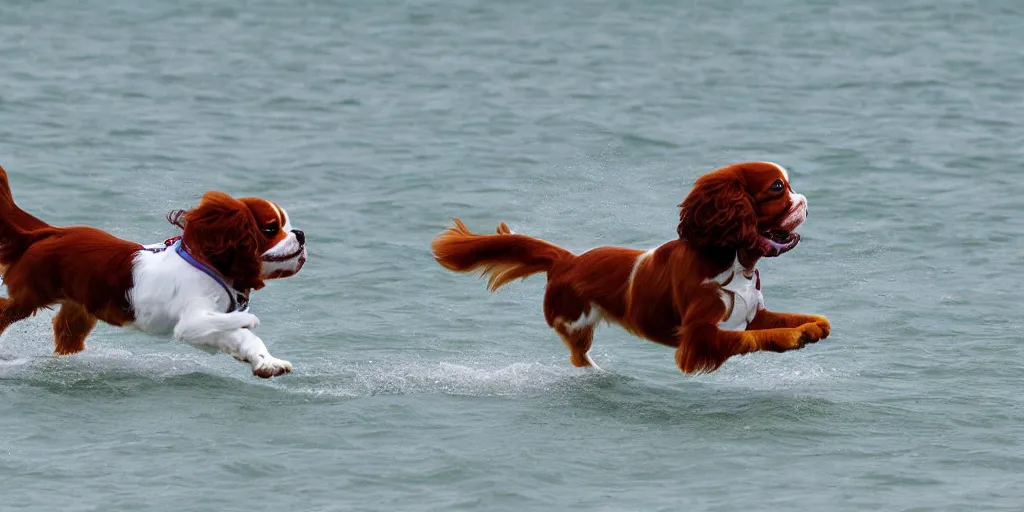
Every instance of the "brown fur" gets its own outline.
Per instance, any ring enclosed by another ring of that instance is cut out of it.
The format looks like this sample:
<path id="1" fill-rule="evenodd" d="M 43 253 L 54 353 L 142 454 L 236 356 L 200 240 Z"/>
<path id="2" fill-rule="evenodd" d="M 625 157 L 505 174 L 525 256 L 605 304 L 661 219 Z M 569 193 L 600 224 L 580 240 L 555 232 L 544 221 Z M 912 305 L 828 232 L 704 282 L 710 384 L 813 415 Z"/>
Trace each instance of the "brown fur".
<path id="1" fill-rule="evenodd" d="M 11 324 L 35 314 L 39 309 L 62 304 L 53 321 L 56 354 L 71 354 L 84 350 L 86 338 L 99 320 L 115 326 L 122 326 L 135 320 L 135 314 L 128 300 L 128 292 L 133 288 L 132 261 L 142 245 L 121 239 L 98 229 L 86 226 L 54 227 L 23 211 L 14 202 L 6 172 L 0 166 L 0 272 L 8 291 L 8 298 L 0 298 L 0 335 Z M 272 226 L 283 227 L 282 213 L 267 201 L 257 198 L 235 199 L 221 192 L 208 192 L 195 209 L 176 211 L 169 215 L 169 220 L 184 229 L 183 240 L 195 257 L 220 272 L 239 292 L 263 288 L 261 255 L 288 234 L 281 229 L 271 235 L 260 232 L 261 227 Z"/>
<path id="2" fill-rule="evenodd" d="M 50 226 L 18 208 L 11 195 L 6 172 L 0 168 L 0 242 L 4 249 L 0 254 L 0 263 L 3 267 L 3 277 L 9 296 L 0 300 L 0 334 L 12 323 L 33 315 L 37 310 L 61 302 L 65 303 L 54 325 L 57 351 L 61 353 L 80 351 L 84 346 L 84 338 L 92 328 L 97 318 L 113 325 L 123 325 L 135 319 L 125 293 L 132 285 L 131 262 L 140 245 L 125 241 L 97 229 L 83 226 L 61 228 Z"/>
<path id="3" fill-rule="evenodd" d="M 64 302 L 53 319 L 52 323 L 55 337 L 55 354 L 66 355 L 83 351 L 85 347 L 85 339 L 97 323 L 97 318 L 91 314 L 80 304 L 73 302 Z"/>
<path id="4" fill-rule="evenodd" d="M 496 234 L 487 245 L 480 245 L 475 237 L 460 220 L 455 219 L 455 226 L 437 238 L 432 245 L 434 253 L 440 263 L 450 270 L 461 272 L 479 271 L 488 277 L 488 288 L 493 291 L 513 280 L 526 277 L 532 274 L 546 270 L 556 261 L 572 254 L 568 251 L 534 238 L 512 234 L 504 224 L 499 226 Z"/>
<path id="5" fill-rule="evenodd" d="M 261 254 L 276 242 L 264 240 L 254 215 L 247 204 L 222 192 L 207 192 L 202 198 L 198 206 L 192 210 L 172 212 L 168 217 L 170 222 L 184 229 L 183 242 L 195 258 L 215 269 L 239 290 L 259 290 L 265 286 L 260 276 L 262 272 Z"/>
<path id="6" fill-rule="evenodd" d="M 782 174 L 775 168 L 754 163 L 727 167 L 701 177 L 683 204 L 678 229 L 680 239 L 664 243 L 638 265 L 631 281 L 630 276 L 643 251 L 618 247 L 599 247 L 577 256 L 551 243 L 511 232 L 503 222 L 492 235 L 475 235 L 457 218 L 453 227 L 433 240 L 432 251 L 440 265 L 455 272 L 481 272 L 492 291 L 513 280 L 545 271 L 548 280 L 543 307 L 547 323 L 557 332 L 570 351 L 570 362 L 576 366 L 590 366 L 587 354 L 592 344 L 593 326 L 571 328 L 572 323 L 598 306 L 604 319 L 618 324 L 633 334 L 676 349 L 676 363 L 686 373 L 715 371 L 731 356 L 764 350 L 780 352 L 799 348 L 827 337 L 831 328 L 825 317 L 760 311 L 745 331 L 726 331 L 717 326 L 727 315 L 727 309 L 720 297 L 718 283 L 704 281 L 728 269 L 736 257 L 751 269 L 760 256 L 751 250 L 760 227 L 769 226 L 789 210 L 789 199 L 762 191 Z"/>
<path id="7" fill-rule="evenodd" d="M 752 246 L 757 235 L 757 218 L 751 196 L 747 193 L 741 180 L 741 175 L 731 173 L 727 174 L 709 174 L 698 179 L 696 187 L 700 188 L 701 193 L 689 195 L 680 206 L 680 220 L 676 230 L 681 239 L 687 240 L 700 247 L 720 247 L 724 248 Z"/>

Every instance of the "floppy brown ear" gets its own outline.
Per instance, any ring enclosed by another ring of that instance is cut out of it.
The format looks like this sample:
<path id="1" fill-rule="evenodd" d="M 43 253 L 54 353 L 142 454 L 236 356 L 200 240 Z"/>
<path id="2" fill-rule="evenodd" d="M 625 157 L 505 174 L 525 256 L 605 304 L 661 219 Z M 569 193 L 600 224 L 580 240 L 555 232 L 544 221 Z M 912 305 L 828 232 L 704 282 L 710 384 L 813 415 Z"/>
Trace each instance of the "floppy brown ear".
<path id="1" fill-rule="evenodd" d="M 752 247 L 757 243 L 759 236 L 757 232 L 757 219 L 752 199 L 736 176 L 713 177 L 698 179 L 694 188 L 679 207 L 681 208 L 677 234 L 683 239 L 698 247 L 715 247 L 744 249 Z"/>
<path id="2" fill-rule="evenodd" d="M 240 289 L 259 289 L 263 287 L 262 272 L 262 256 L 259 243 L 261 234 L 251 211 L 244 203 L 222 192 L 207 192 L 193 210 L 172 212 L 168 217 L 170 222 L 184 229 L 183 242 L 195 258 L 211 266 L 232 282 L 234 287 Z"/>

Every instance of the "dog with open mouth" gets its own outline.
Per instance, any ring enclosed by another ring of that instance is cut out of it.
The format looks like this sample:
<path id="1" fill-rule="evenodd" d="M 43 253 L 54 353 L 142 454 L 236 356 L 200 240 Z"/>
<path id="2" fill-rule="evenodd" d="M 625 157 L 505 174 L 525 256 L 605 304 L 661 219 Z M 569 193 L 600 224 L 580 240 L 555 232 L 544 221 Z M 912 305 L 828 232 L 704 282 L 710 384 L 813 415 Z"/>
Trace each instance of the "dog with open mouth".
<path id="1" fill-rule="evenodd" d="M 828 337 L 832 326 L 823 316 L 774 312 L 765 308 L 757 262 L 764 257 L 777 257 L 795 248 L 801 239 L 795 231 L 807 217 L 807 198 L 793 191 L 786 168 L 771 162 L 747 162 L 730 165 L 699 177 L 682 204 L 677 229 L 678 238 L 647 251 L 619 247 L 600 247 L 577 255 L 548 242 L 512 232 L 503 222 L 494 234 L 474 234 L 457 218 L 452 228 L 435 238 L 431 246 L 436 260 L 447 269 L 458 272 L 479 272 L 488 278 L 491 292 L 518 278 L 544 272 L 548 279 L 543 306 L 546 319 L 570 351 L 570 362 L 577 367 L 595 366 L 589 354 L 596 325 L 602 321 L 618 324 L 635 335 L 674 348 L 677 365 L 685 373 L 714 372 L 731 356 L 760 351 L 786 352 Z"/>
<path id="2" fill-rule="evenodd" d="M 183 229 L 182 235 L 154 245 L 140 245 L 88 226 L 54 227 L 25 212 L 14 203 L 6 172 L 0 167 L 0 271 L 9 296 L 0 300 L 0 334 L 11 324 L 31 316 L 40 309 L 60 305 L 53 321 L 55 354 L 72 354 L 85 350 L 85 340 L 99 320 L 112 325 L 134 328 L 153 335 L 169 335 L 209 352 L 224 352 L 251 365 L 253 374 L 265 379 L 292 371 L 292 363 L 273 357 L 261 339 L 252 331 L 260 321 L 248 311 L 249 294 L 264 287 L 264 281 L 298 274 L 307 259 L 304 232 L 293 227 L 286 211 L 271 201 L 253 197 L 237 199 L 221 192 L 207 192 L 195 208 L 170 213 L 169 222 Z"/>

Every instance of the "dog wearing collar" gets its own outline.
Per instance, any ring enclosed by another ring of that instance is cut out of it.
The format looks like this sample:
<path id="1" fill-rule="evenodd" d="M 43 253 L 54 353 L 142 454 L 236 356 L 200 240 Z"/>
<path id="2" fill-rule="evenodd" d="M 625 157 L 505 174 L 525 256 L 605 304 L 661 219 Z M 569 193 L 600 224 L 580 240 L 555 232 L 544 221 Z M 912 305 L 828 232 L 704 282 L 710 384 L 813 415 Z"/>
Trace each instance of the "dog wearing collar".
<path id="1" fill-rule="evenodd" d="M 288 277 L 297 274 L 307 259 L 304 232 L 293 228 L 286 211 L 273 202 L 259 198 L 234 198 L 222 192 L 207 192 L 195 208 L 172 212 L 167 219 L 184 233 L 162 244 L 143 246 L 89 226 L 54 227 L 25 212 L 14 203 L 6 172 L 0 167 L 0 272 L 9 295 L 0 299 L 0 334 L 11 324 L 35 314 L 39 309 L 60 305 L 52 323 L 56 355 L 74 354 L 85 349 L 85 339 L 99 321 L 156 335 L 170 336 L 210 352 L 223 352 L 251 365 L 253 374 L 264 379 L 291 372 L 292 363 L 273 357 L 262 340 L 252 331 L 260 322 L 247 308 L 250 291 L 262 289 L 265 280 Z"/>

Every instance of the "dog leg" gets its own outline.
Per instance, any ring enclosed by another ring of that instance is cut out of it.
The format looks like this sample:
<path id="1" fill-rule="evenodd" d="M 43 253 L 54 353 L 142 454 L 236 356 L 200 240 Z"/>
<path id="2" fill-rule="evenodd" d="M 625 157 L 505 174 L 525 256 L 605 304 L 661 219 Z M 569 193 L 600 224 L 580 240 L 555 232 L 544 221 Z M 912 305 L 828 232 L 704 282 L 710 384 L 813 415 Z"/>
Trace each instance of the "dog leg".
<path id="1" fill-rule="evenodd" d="M 39 306 L 29 306 L 22 302 L 16 301 L 10 298 L 0 298 L 0 335 L 12 324 L 31 316 L 37 310 Z"/>
<path id="2" fill-rule="evenodd" d="M 577 367 L 592 367 L 600 369 L 588 355 L 592 345 L 594 330 L 597 324 L 604 318 L 602 310 L 597 306 L 581 298 L 569 284 L 549 281 L 544 298 L 544 311 L 547 322 L 557 333 L 570 352 L 570 362 Z"/>
<path id="3" fill-rule="evenodd" d="M 68 355 L 83 351 L 85 347 L 85 339 L 97 323 L 97 318 L 89 313 L 83 306 L 73 302 L 64 302 L 52 322 L 55 346 L 55 354 L 62 355 Z"/>
<path id="4" fill-rule="evenodd" d="M 205 310 L 201 311 L 192 310 L 175 326 L 175 336 L 181 339 L 198 339 L 219 332 L 229 331 L 237 329 L 252 329 L 259 325 L 259 319 L 255 315 L 244 312 L 236 312 L 224 313 Z"/>
<path id="5" fill-rule="evenodd" d="M 756 330 L 738 331 L 721 330 L 716 325 L 704 324 L 685 326 L 679 330 L 679 343 L 676 353 L 676 361 L 681 370 L 687 373 L 708 373 L 718 369 L 729 357 L 760 351 L 783 352 L 802 348 L 808 343 L 812 343 L 821 339 L 821 329 L 815 323 L 808 323 L 794 328 L 783 327 Z"/>
<path id="6" fill-rule="evenodd" d="M 222 325 L 231 323 L 222 317 L 231 316 L 236 322 L 247 319 L 236 313 L 227 314 L 219 313 L 205 313 L 179 322 L 175 329 L 174 336 L 189 344 L 206 351 L 220 351 L 251 365 L 253 374 L 262 378 L 271 378 L 291 371 L 293 366 L 290 362 L 273 357 L 269 352 L 263 341 L 248 328 L 244 326 L 226 330 L 218 330 L 211 326 L 211 318 L 213 324 Z M 255 315 L 243 314 L 254 319 Z"/>
<path id="7" fill-rule="evenodd" d="M 593 340 L 594 328 L 592 325 L 572 330 L 566 322 L 559 322 L 555 328 L 563 342 L 570 351 L 570 362 L 577 367 L 592 367 L 601 370 L 593 361 L 589 355 Z"/>
<path id="8" fill-rule="evenodd" d="M 825 317 L 813 315 L 774 312 L 764 309 L 760 309 L 746 329 L 750 331 L 777 328 L 795 328 L 810 324 L 817 326 L 819 332 L 815 341 L 827 338 L 830 334 L 831 328 L 829 321 Z M 807 329 L 814 330 L 809 327 Z"/>

